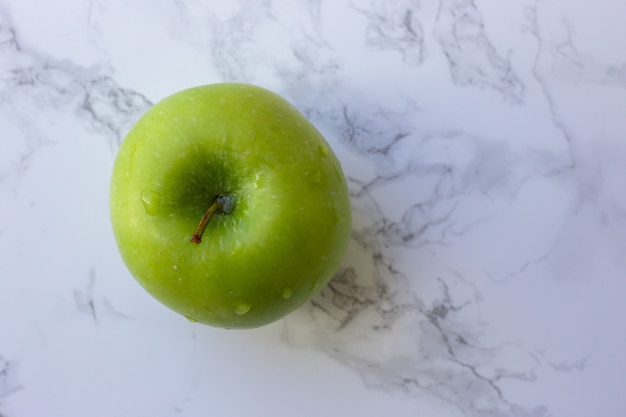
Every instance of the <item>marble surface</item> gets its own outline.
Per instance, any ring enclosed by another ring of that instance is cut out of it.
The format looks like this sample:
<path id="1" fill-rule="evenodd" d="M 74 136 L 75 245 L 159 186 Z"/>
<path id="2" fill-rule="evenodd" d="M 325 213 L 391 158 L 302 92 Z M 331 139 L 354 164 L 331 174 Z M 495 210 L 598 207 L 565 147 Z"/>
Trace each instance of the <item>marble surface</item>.
<path id="1" fill-rule="evenodd" d="M 1 417 L 72 416 L 451 416 L 626 416 L 626 162 L 626 3 L 615 1 L 354 0 L 336 1 L 66 0 L 0 0 L 0 413 Z M 256 83 L 285 96 L 321 130 L 340 158 L 349 180 L 354 214 L 353 234 L 347 256 L 335 278 L 312 302 L 280 322 L 253 331 L 226 331 L 188 322 L 151 299 L 130 276 L 117 253 L 108 218 L 108 186 L 114 156 L 129 127 L 152 104 L 179 89 L 228 80 Z"/>

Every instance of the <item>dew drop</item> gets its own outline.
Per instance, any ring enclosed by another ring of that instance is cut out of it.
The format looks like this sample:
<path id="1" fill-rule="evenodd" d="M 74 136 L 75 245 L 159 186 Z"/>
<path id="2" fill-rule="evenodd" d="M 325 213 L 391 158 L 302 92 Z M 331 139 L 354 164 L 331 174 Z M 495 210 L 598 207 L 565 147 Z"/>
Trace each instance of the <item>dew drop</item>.
<path id="1" fill-rule="evenodd" d="M 177 271 L 178 270 L 178 266 L 177 265 L 173 265 L 172 268 L 173 270 Z"/>
<path id="2" fill-rule="evenodd" d="M 286 287 L 282 292 L 282 294 L 281 294 L 284 299 L 289 299 L 292 295 L 292 289 L 288 287 Z"/>
<path id="3" fill-rule="evenodd" d="M 323 145 L 320 145 L 318 148 L 319 154 L 320 154 L 322 158 L 326 158 L 328 155 L 329 151 L 327 147 Z"/>
<path id="4" fill-rule="evenodd" d="M 251 307 L 252 306 L 248 303 L 240 303 L 235 306 L 235 313 L 238 315 L 243 315 L 250 311 Z"/>
<path id="5" fill-rule="evenodd" d="M 262 188 L 263 184 L 263 183 L 261 179 L 261 175 L 258 173 L 256 173 L 255 176 L 255 183 L 254 181 L 255 188 Z"/>
<path id="6" fill-rule="evenodd" d="M 158 192 L 148 189 L 141 192 L 140 199 L 144 208 L 145 212 L 150 215 L 155 215 L 158 213 L 160 206 L 160 195 Z"/>
<path id="7" fill-rule="evenodd" d="M 195 318 L 190 316 L 185 316 L 187 320 L 193 323 L 196 323 L 200 321 Z"/>
<path id="8" fill-rule="evenodd" d="M 311 291 L 315 291 L 317 289 L 318 285 L 318 281 L 316 280 L 317 281 L 313 281 L 310 285 L 309 290 Z"/>

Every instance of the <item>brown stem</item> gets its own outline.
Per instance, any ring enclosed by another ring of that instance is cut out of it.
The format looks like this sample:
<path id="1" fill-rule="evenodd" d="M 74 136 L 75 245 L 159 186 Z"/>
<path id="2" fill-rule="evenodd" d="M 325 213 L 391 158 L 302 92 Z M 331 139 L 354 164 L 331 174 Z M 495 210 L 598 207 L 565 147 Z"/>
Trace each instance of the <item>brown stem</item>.
<path id="1" fill-rule="evenodd" d="M 191 238 L 191 243 L 198 244 L 201 242 L 201 238 L 211 217 L 217 212 L 221 214 L 227 214 L 231 212 L 234 202 L 234 197 L 231 195 L 218 195 L 202 217 Z"/>

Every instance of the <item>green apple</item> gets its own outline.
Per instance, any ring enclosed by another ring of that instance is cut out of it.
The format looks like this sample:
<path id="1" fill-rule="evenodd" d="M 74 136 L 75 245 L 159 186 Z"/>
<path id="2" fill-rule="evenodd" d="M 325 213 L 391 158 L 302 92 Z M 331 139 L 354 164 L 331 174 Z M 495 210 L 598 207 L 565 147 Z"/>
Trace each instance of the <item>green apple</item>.
<path id="1" fill-rule="evenodd" d="M 191 320 L 226 328 L 250 328 L 268 324 L 285 316 L 313 297 L 333 276 L 345 252 L 351 232 L 351 207 L 346 181 L 338 160 L 326 141 L 311 123 L 282 97 L 259 87 L 238 83 L 222 83 L 191 88 L 167 97 L 149 110 L 130 131 L 120 147 L 113 170 L 110 193 L 110 211 L 113 230 L 122 258 L 134 278 L 160 302 Z"/>

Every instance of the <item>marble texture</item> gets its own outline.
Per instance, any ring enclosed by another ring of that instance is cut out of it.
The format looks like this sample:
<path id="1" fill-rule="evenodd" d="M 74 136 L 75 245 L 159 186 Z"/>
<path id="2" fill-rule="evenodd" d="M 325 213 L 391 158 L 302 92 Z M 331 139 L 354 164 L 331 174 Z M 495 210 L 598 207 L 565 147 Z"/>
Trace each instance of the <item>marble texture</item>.
<path id="1" fill-rule="evenodd" d="M 0 417 L 69 416 L 341 416 L 626 416 L 626 181 L 626 3 L 605 0 L 488 2 L 483 0 L 302 0 L 202 1 L 0 0 Z M 345 260 L 335 278 L 312 302 L 280 322 L 253 331 L 225 331 L 187 322 L 152 300 L 129 276 L 116 250 L 108 220 L 108 184 L 114 156 L 127 130 L 147 108 L 167 95 L 190 86 L 230 80 L 257 83 L 286 97 L 320 129 L 336 151 L 348 176 L 354 212 L 353 236 Z"/>

